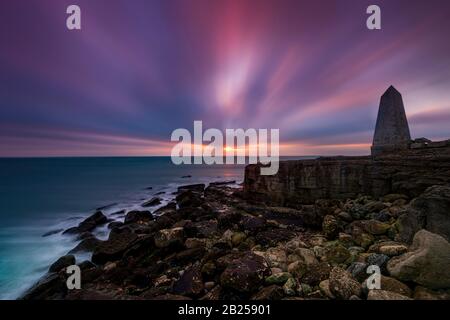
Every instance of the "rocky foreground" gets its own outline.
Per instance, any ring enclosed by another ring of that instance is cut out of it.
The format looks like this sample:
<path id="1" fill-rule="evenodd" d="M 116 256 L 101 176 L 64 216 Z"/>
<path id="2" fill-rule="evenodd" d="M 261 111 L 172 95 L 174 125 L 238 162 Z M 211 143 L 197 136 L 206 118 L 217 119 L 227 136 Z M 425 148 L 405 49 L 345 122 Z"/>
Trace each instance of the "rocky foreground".
<path id="1" fill-rule="evenodd" d="M 195 185 L 180 188 L 175 200 L 152 214 L 148 211 L 123 212 L 124 223 L 110 222 L 111 232 L 107 241 L 97 240 L 91 233 L 97 226 L 108 223 L 107 218 L 99 211 L 77 226 L 65 232 L 79 236 L 81 242 L 70 252 L 92 251 L 92 260 L 79 263 L 82 273 L 82 288 L 78 290 L 67 290 L 65 268 L 76 262 L 72 254 L 60 258 L 51 266 L 48 275 L 26 293 L 23 299 L 191 299 L 210 300 L 340 299 L 397 300 L 420 299 L 450 299 L 450 185 L 432 186 L 413 200 L 402 194 L 390 194 L 378 199 L 362 196 L 345 200 L 318 200 L 308 205 L 297 204 L 296 208 L 274 207 L 246 200 L 242 190 L 216 184 L 211 186 Z M 370 275 L 366 273 L 368 265 L 377 265 L 382 273 L 380 290 L 369 290 L 365 281 Z"/>

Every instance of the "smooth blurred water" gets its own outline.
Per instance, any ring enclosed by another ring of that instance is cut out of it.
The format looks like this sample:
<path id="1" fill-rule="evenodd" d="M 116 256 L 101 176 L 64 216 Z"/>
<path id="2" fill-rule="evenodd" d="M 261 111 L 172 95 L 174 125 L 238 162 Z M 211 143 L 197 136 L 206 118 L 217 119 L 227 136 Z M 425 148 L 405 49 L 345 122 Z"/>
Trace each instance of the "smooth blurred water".
<path id="1" fill-rule="evenodd" d="M 0 158 L 0 299 L 15 299 L 22 294 L 47 272 L 49 265 L 76 245 L 75 240 L 71 237 L 57 233 L 47 237 L 41 237 L 46 232 L 72 227 L 94 212 L 97 208 L 112 205 L 102 211 L 111 217 L 112 213 L 122 209 L 139 209 L 142 202 L 153 197 L 156 193 L 163 192 L 161 206 L 174 198 L 173 192 L 181 185 L 196 183 L 208 183 L 213 181 L 236 180 L 238 184 L 244 180 L 244 165 L 174 165 L 169 157 L 100 157 L 98 158 Z M 108 231 L 106 225 L 97 229 L 95 235 L 100 239 L 107 239 Z M 90 258 L 88 254 L 76 256 L 78 262 Z M 181 178 L 187 175 L 193 176 L 189 178 Z M 291 157 L 283 159 L 293 159 L 299 157 Z"/>
<path id="2" fill-rule="evenodd" d="M 163 204 L 172 198 L 177 186 L 185 184 L 226 180 L 243 181 L 244 165 L 205 166 L 186 165 L 174 166 L 168 157 L 142 157 L 118 158 L 38 158 L 0 159 L 0 299 L 15 299 L 44 274 L 51 263 L 75 246 L 74 238 L 57 234 L 46 237 L 41 237 L 46 232 L 73 226 L 102 206 L 115 204 L 104 210 L 106 214 L 124 208 L 128 209 L 138 207 L 145 200 L 151 198 L 156 192 L 165 191 Z M 100 239 L 107 236 L 107 228 L 100 228 L 96 234 Z M 192 178 L 181 178 L 190 174 Z M 87 257 L 77 257 L 78 261 Z M 147 190 L 148 186 L 154 189 Z"/>

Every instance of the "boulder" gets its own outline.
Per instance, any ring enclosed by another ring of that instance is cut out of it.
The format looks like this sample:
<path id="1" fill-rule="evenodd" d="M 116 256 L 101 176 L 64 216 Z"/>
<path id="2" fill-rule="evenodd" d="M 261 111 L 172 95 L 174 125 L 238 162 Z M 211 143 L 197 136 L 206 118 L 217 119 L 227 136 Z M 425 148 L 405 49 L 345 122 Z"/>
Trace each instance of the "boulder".
<path id="1" fill-rule="evenodd" d="M 390 226 L 389 224 L 381 222 L 377 220 L 367 220 L 365 221 L 360 221 L 363 223 L 363 227 L 365 231 L 373 235 L 379 235 L 384 234 L 389 230 Z"/>
<path id="2" fill-rule="evenodd" d="M 368 273 L 367 275 L 367 269 L 368 265 L 367 263 L 359 262 L 353 262 L 347 269 L 347 271 L 351 273 L 351 274 L 357 281 L 361 282 L 365 280 L 369 275 Z"/>
<path id="3" fill-rule="evenodd" d="M 433 289 L 437 289 L 450 288 L 450 244 L 442 236 L 423 230 L 421 230 L 415 234 L 412 245 L 410 247 L 408 252 L 400 256 L 392 258 L 387 265 L 387 269 L 392 276 L 403 281 L 412 281 L 423 286 Z"/>
<path id="4" fill-rule="evenodd" d="M 387 291 L 396 293 L 409 297 L 413 296 L 412 295 L 412 290 L 405 284 L 394 278 L 382 275 L 381 278 L 381 289 Z"/>
<path id="5" fill-rule="evenodd" d="M 368 265 L 377 265 L 379 268 L 380 266 L 381 271 L 384 272 L 386 271 L 386 266 L 390 258 L 389 256 L 382 254 L 373 253 L 368 256 L 367 257 L 366 261 Z"/>
<path id="6" fill-rule="evenodd" d="M 69 251 L 69 254 L 71 254 L 83 252 L 91 252 L 95 250 L 102 242 L 102 241 L 92 236 L 84 239 L 79 243 L 76 247 Z"/>
<path id="7" fill-rule="evenodd" d="M 180 295 L 197 296 L 203 292 L 204 288 L 204 284 L 203 284 L 201 272 L 198 266 L 193 266 L 184 271 L 179 280 L 176 281 L 173 286 L 173 293 Z"/>
<path id="8" fill-rule="evenodd" d="M 66 255 L 61 257 L 58 260 L 52 264 L 49 269 L 49 272 L 58 272 L 64 268 L 65 268 L 71 265 L 74 265 L 76 260 L 75 261 L 75 257 L 72 255 Z"/>
<path id="9" fill-rule="evenodd" d="M 125 218 L 124 222 L 125 224 L 136 223 L 141 223 L 145 222 L 152 221 L 154 218 L 150 211 L 140 211 L 135 210 L 128 212 Z"/>
<path id="10" fill-rule="evenodd" d="M 190 190 L 186 190 L 176 196 L 176 202 L 180 209 L 181 208 L 190 208 L 197 207 L 201 206 L 204 202 L 204 199 L 202 194 L 201 193 Z"/>
<path id="11" fill-rule="evenodd" d="M 411 201 L 410 205 L 411 209 L 408 213 L 409 217 L 405 217 L 401 222 L 400 228 L 407 229 L 400 233 L 405 237 L 409 236 L 406 232 L 408 228 L 415 232 L 422 228 L 423 228 L 433 233 L 439 234 L 448 241 L 450 241 L 450 186 L 446 185 L 437 185 L 428 188 L 423 194 Z"/>
<path id="12" fill-rule="evenodd" d="M 33 300 L 56 299 L 63 299 L 68 289 L 64 278 L 55 273 L 50 273 L 43 277 L 28 290 L 24 294 L 20 299 L 27 300 Z"/>
<path id="13" fill-rule="evenodd" d="M 325 246 L 324 255 L 322 256 L 322 260 L 327 262 L 333 265 L 344 264 L 348 262 L 351 256 L 347 248 L 346 248 L 338 242 L 337 241 L 335 242 L 331 242 L 326 244 Z"/>
<path id="14" fill-rule="evenodd" d="M 205 184 L 193 184 L 189 185 L 179 186 L 177 190 L 179 194 L 180 193 L 186 191 L 191 191 L 200 192 L 200 193 L 204 191 L 205 187 Z"/>
<path id="15" fill-rule="evenodd" d="M 158 197 L 154 197 L 150 199 L 141 204 L 142 207 L 150 207 L 155 206 L 161 204 L 161 199 Z"/>
<path id="16" fill-rule="evenodd" d="M 323 295 L 330 299 L 335 299 L 335 297 L 331 291 L 330 288 L 330 284 L 328 278 L 327 280 L 321 281 L 319 284 L 319 288 L 322 294 Z"/>
<path id="17" fill-rule="evenodd" d="M 358 281 L 355 280 L 350 273 L 338 267 L 334 267 L 331 271 L 329 280 L 330 290 L 333 295 L 338 299 L 342 299 L 346 300 L 353 296 L 361 296 L 361 287 Z"/>
<path id="18" fill-rule="evenodd" d="M 172 245 L 178 245 L 183 243 L 184 235 L 184 228 L 180 227 L 175 227 L 177 228 L 159 230 L 154 236 L 155 240 L 155 245 L 159 248 L 163 248 L 168 247 Z"/>
<path id="19" fill-rule="evenodd" d="M 104 264 L 109 261 L 114 261 L 120 259 L 127 249 L 131 247 L 138 237 L 136 234 L 128 231 L 125 231 L 120 233 L 110 233 L 108 240 L 100 242 L 94 251 L 92 257 L 92 261 L 97 264 Z"/>
<path id="20" fill-rule="evenodd" d="M 323 232 L 327 238 L 331 240 L 335 238 L 338 234 L 340 229 L 338 219 L 332 215 L 326 215 L 323 220 L 322 227 Z"/>
<path id="21" fill-rule="evenodd" d="M 249 292 L 256 291 L 270 272 L 270 269 L 264 258 L 253 253 L 249 252 L 244 252 L 238 257 L 232 260 L 221 275 L 220 280 L 222 287 L 232 289 L 241 292 Z"/>
<path id="22" fill-rule="evenodd" d="M 245 231 L 256 232 L 260 231 L 266 228 L 266 220 L 263 218 L 251 216 L 244 216 L 241 220 L 239 224 L 240 228 Z"/>
<path id="23" fill-rule="evenodd" d="M 320 263 L 309 266 L 303 274 L 299 278 L 299 282 L 307 284 L 313 286 L 317 285 L 322 281 L 328 279 L 330 274 L 331 268 L 329 264 L 324 262 L 320 262 Z"/>
<path id="24" fill-rule="evenodd" d="M 70 228 L 64 231 L 63 234 L 72 234 L 81 233 L 89 231 L 91 231 L 97 227 L 108 222 L 107 218 L 101 211 L 97 211 L 92 215 L 87 218 L 83 221 L 76 227 Z"/>

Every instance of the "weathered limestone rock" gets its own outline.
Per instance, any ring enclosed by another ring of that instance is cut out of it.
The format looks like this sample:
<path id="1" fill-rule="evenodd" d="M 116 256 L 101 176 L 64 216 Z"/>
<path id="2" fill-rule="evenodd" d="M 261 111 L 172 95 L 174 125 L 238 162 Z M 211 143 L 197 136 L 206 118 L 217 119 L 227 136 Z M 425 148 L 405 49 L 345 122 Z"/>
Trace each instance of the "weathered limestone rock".
<path id="1" fill-rule="evenodd" d="M 423 228 L 429 231 L 440 235 L 450 241 L 450 185 L 437 185 L 429 188 L 420 196 L 411 201 L 410 208 L 407 213 L 400 217 L 397 226 L 399 231 L 398 239 L 409 242 L 414 234 L 414 233 Z"/>
<path id="2" fill-rule="evenodd" d="M 318 199 L 342 199 L 355 198 L 360 194 L 366 194 L 376 198 L 393 193 L 403 194 L 411 198 L 417 197 L 429 187 L 436 185 L 442 185 L 450 183 L 450 145 L 441 148 L 410 150 L 400 153 L 373 158 L 369 156 L 363 157 L 323 157 L 313 160 L 302 160 L 280 161 L 278 173 L 269 177 L 260 175 L 259 165 L 248 165 L 245 170 L 244 189 L 244 195 L 247 199 L 265 202 L 272 205 L 296 207 L 300 204 L 312 204 Z"/>
<path id="3" fill-rule="evenodd" d="M 330 273 L 329 284 L 331 293 L 337 298 L 346 300 L 353 296 L 361 296 L 361 287 L 359 283 L 354 279 L 350 273 L 338 267 L 334 267 Z"/>
<path id="4" fill-rule="evenodd" d="M 413 242 L 408 252 L 400 256 L 392 258 L 387 265 L 387 269 L 392 276 L 403 281 L 412 281 L 416 283 L 432 289 L 439 289 L 450 288 L 450 244 L 442 237 L 436 234 L 431 233 L 425 230 L 420 230 L 414 237 Z"/>

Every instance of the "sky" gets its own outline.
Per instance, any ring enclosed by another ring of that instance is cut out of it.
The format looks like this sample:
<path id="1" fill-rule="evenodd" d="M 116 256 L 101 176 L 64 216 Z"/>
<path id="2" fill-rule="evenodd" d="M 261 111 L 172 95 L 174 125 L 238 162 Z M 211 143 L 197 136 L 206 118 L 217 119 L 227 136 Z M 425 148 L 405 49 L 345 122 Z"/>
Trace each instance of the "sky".
<path id="1" fill-rule="evenodd" d="M 425 137 L 437 140 L 450 138 L 450 2 L 446 0 L 413 1 L 391 0 L 324 0 L 318 1 L 258 0 L 149 0 L 1 0 L 0 8 L 0 157 L 63 156 L 133 156 L 170 155 L 172 131 L 178 128 L 193 130 L 193 120 L 202 120 L 204 128 L 280 129 L 281 155 L 362 155 L 369 154 L 380 96 L 392 84 L 402 93 L 412 138 Z M 66 9 L 72 3 L 81 7 L 82 30 L 70 31 L 66 28 Z M 372 4 L 380 5 L 382 30 L 366 29 L 366 8 Z"/>

